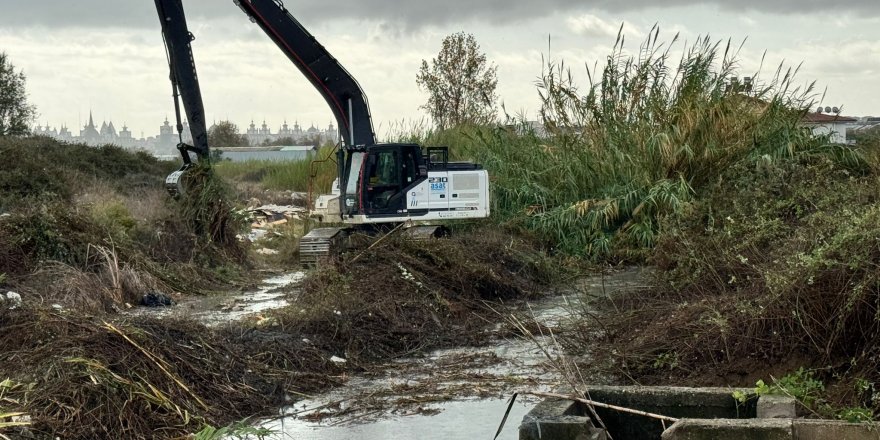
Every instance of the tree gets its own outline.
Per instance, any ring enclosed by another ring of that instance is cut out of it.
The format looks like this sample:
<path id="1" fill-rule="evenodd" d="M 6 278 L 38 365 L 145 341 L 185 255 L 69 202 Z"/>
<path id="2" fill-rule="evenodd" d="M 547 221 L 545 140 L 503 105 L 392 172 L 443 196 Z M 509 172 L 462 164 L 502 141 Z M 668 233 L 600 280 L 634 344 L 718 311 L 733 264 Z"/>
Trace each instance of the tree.
<path id="1" fill-rule="evenodd" d="M 420 107 L 428 111 L 436 126 L 442 130 L 464 124 L 485 124 L 493 121 L 496 116 L 496 105 L 497 66 L 487 64 L 486 55 L 480 52 L 480 48 L 473 35 L 460 32 L 448 36 L 443 40 L 442 47 L 437 57 L 428 62 L 423 59 L 417 78 L 417 85 L 429 95 L 427 103 Z"/>
<path id="2" fill-rule="evenodd" d="M 28 104 L 25 86 L 26 78 L 23 72 L 16 73 L 14 68 L 5 52 L 0 52 L 0 136 L 15 136 L 28 134 L 30 130 L 29 125 L 36 115 L 36 110 L 34 106 Z"/>
<path id="3" fill-rule="evenodd" d="M 246 147 L 251 146 L 245 136 L 239 133 L 237 125 L 229 121 L 220 121 L 210 127 L 208 131 L 208 137 L 209 145 L 213 148 L 225 148 Z"/>

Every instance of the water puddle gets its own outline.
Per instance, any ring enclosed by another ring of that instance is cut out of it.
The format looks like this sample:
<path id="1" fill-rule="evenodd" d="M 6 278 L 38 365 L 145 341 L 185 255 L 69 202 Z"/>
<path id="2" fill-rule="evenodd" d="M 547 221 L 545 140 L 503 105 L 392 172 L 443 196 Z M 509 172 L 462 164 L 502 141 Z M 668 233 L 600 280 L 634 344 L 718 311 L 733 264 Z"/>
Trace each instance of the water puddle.
<path id="1" fill-rule="evenodd" d="M 341 439 L 384 440 L 409 439 L 430 440 L 476 438 L 492 439 L 508 406 L 508 400 L 516 390 L 547 391 L 559 388 L 564 381 L 549 362 L 559 351 L 551 335 L 552 331 L 566 326 L 572 311 L 585 306 L 581 300 L 586 297 L 612 295 L 616 291 L 639 285 L 645 277 L 642 269 L 632 269 L 606 276 L 586 278 L 567 294 L 548 297 L 523 307 L 516 315 L 520 323 L 534 335 L 532 339 L 500 336 L 509 333 L 510 326 L 501 316 L 494 330 L 498 336 L 494 342 L 482 347 L 461 347 L 435 351 L 424 356 L 400 359 L 348 379 L 346 385 L 285 408 L 277 418 L 259 424 L 273 431 L 272 440 L 305 439 Z M 499 439 L 518 439 L 518 427 L 523 417 L 538 400 L 520 395 L 513 407 Z"/>
<path id="2" fill-rule="evenodd" d="M 324 440 L 378 439 L 390 440 L 419 439 L 492 439 L 496 432 L 501 418 L 508 406 L 508 400 L 499 398 L 477 400 L 457 401 L 426 405 L 424 414 L 435 414 L 427 416 L 391 417 L 367 423 L 348 423 L 311 426 L 296 419 L 280 419 L 263 426 L 279 433 L 271 439 Z M 509 419 L 498 439 L 518 439 L 518 423 L 535 402 L 516 402 L 509 415 Z"/>
<path id="3" fill-rule="evenodd" d="M 256 290 L 242 293 L 227 293 L 185 298 L 175 305 L 170 307 L 148 308 L 140 307 L 130 310 L 129 313 L 159 317 L 191 317 L 208 326 L 213 326 L 227 322 L 240 320 L 248 317 L 257 316 L 264 311 L 281 308 L 289 305 L 289 288 L 303 280 L 305 276 L 304 272 L 298 271 L 270 277 L 264 279 Z"/>

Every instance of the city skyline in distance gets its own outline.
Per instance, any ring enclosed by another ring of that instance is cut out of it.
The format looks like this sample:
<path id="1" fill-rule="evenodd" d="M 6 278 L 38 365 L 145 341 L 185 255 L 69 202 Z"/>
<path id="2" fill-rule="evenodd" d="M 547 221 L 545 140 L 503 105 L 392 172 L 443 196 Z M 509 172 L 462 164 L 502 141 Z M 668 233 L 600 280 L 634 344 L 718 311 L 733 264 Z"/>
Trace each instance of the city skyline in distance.
<path id="1" fill-rule="evenodd" d="M 116 130 L 117 126 L 112 119 L 98 121 L 90 110 L 87 122 L 78 129 L 65 123 L 55 126 L 48 124 L 42 125 L 38 123 L 33 128 L 33 134 L 52 137 L 59 140 L 69 142 L 78 142 L 93 146 L 112 144 L 127 148 L 136 148 L 160 154 L 172 153 L 176 151 L 176 146 L 182 136 L 184 142 L 192 142 L 188 121 L 184 120 L 181 133 L 177 132 L 176 122 L 165 118 L 163 122 L 157 125 L 154 134 L 143 133 L 139 136 L 135 135 L 124 121 L 120 129 Z M 285 118 L 275 131 L 265 119 L 258 125 L 253 119 L 244 127 L 234 121 L 227 121 L 236 125 L 239 133 L 245 137 L 252 146 L 258 146 L 268 142 L 277 142 L 290 138 L 296 143 L 309 143 L 318 138 L 320 143 L 335 142 L 338 138 L 338 132 L 333 121 L 323 128 L 313 123 L 306 127 L 296 120 L 291 124 Z M 213 121 L 207 128 L 209 129 L 219 121 Z"/>

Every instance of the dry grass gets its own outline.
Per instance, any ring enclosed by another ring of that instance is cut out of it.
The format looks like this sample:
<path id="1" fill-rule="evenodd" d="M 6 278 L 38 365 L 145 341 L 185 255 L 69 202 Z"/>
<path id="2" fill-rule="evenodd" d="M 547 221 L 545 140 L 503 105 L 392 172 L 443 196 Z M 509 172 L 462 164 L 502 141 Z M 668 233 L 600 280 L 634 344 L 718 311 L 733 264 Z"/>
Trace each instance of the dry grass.
<path id="1" fill-rule="evenodd" d="M 22 284 L 23 292 L 48 304 L 58 304 L 66 308 L 91 313 L 114 312 L 139 303 L 144 294 L 155 292 L 170 292 L 169 287 L 147 272 L 119 262 L 116 252 L 112 249 L 89 246 L 90 255 L 88 266 L 79 268 L 60 262 L 47 262 L 27 281 Z"/>
<path id="2" fill-rule="evenodd" d="M 196 324 L 178 321 L 102 322 L 72 314 L 60 314 L 24 309 L 13 311 L 0 310 L 0 327 L 11 336 L 0 340 L 0 374 L 25 385 L 6 394 L 19 403 L 14 407 L 28 413 L 32 419 L 30 430 L 40 438 L 92 439 L 97 438 L 181 438 L 189 433 L 199 431 L 204 425 L 225 426 L 253 415 L 267 415 L 294 396 L 301 396 L 327 386 L 335 368 L 319 350 L 302 342 L 300 337 L 282 332 L 256 329 L 231 328 L 215 331 Z"/>

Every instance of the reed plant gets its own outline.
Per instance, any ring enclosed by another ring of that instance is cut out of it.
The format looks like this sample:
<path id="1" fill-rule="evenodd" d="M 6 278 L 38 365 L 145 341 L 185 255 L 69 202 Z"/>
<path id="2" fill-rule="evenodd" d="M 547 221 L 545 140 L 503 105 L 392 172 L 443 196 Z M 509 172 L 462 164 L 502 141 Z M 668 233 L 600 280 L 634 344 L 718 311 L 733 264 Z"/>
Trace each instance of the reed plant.
<path id="1" fill-rule="evenodd" d="M 767 162 L 800 155 L 825 154 L 858 168 L 865 165 L 857 151 L 829 144 L 826 138 L 814 137 L 800 122 L 817 97 L 812 83 L 797 85 L 797 68 L 778 67 L 766 80 L 758 71 L 749 82 L 737 81 L 740 47 L 729 41 L 716 41 L 707 36 L 683 46 L 680 59 L 672 55 L 681 44 L 676 36 L 668 45 L 659 40 L 659 29 L 654 28 L 635 53 L 628 52 L 623 35 L 619 35 L 604 65 L 586 69 L 587 86 L 583 89 L 566 63 L 548 60 L 537 86 L 542 105 L 540 116 L 546 133 L 539 133 L 523 122 L 503 128 L 465 132 L 472 154 L 493 174 L 495 211 L 505 220 L 538 233 L 566 253 L 597 259 L 612 257 L 638 257 L 655 244 L 659 233 L 658 217 L 682 211 L 708 183 L 716 181 L 725 169 L 743 160 Z"/>

